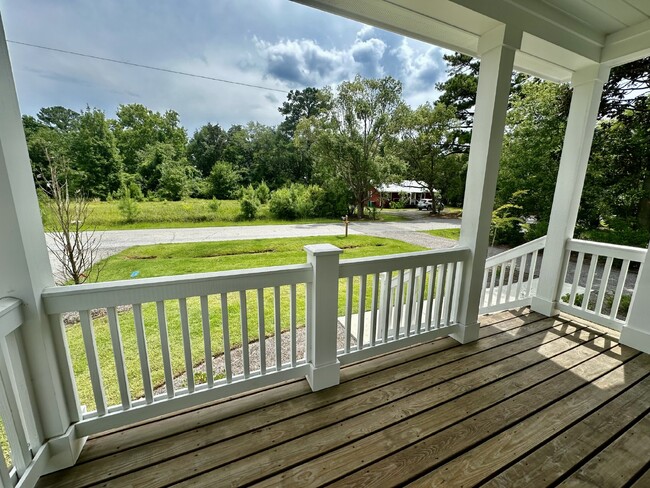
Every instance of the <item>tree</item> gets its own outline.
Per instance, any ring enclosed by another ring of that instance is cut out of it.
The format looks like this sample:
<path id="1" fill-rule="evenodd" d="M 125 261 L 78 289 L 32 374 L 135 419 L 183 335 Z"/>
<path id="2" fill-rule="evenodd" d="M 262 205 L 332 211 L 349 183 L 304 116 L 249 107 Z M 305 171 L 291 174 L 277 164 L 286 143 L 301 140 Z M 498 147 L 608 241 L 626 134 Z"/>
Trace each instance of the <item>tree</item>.
<path id="1" fill-rule="evenodd" d="M 438 102 L 455 108 L 458 118 L 471 124 L 473 116 L 473 108 L 476 102 L 476 93 L 478 85 L 478 77 L 480 65 L 480 61 L 469 56 L 459 53 L 442 55 L 447 64 L 447 79 L 443 82 L 436 83 L 436 89 L 442 92 L 439 98 Z"/>
<path id="2" fill-rule="evenodd" d="M 217 124 L 208 123 L 196 131 L 187 146 L 187 156 L 189 163 L 198 169 L 201 173 L 203 177 L 207 177 L 210 173 L 214 165 L 217 161 L 222 160 L 225 147 L 228 141 L 227 133 Z"/>
<path id="3" fill-rule="evenodd" d="M 68 152 L 72 167 L 80 173 L 80 185 L 85 195 L 104 199 L 110 194 L 117 191 L 121 185 L 122 162 L 117 148 L 116 141 L 103 112 L 97 109 L 88 108 L 81 113 L 76 123 L 76 130 L 69 135 L 68 142 Z"/>
<path id="4" fill-rule="evenodd" d="M 64 132 L 69 132 L 76 129 L 77 124 L 80 114 L 70 109 L 60 106 L 53 106 L 51 107 L 43 108 L 38 112 L 37 117 L 38 119 L 44 126 Z"/>
<path id="5" fill-rule="evenodd" d="M 224 149 L 223 156 L 223 160 L 231 163 L 233 167 L 239 174 L 244 185 L 250 184 L 251 180 L 251 171 L 253 164 L 253 151 L 250 142 L 249 132 L 246 127 L 239 125 L 232 125 L 227 132 L 227 143 Z"/>
<path id="6" fill-rule="evenodd" d="M 50 166 L 50 179 L 42 189 L 48 195 L 45 228 L 50 234 L 53 245 L 48 247 L 60 264 L 63 276 L 62 284 L 72 280 L 75 284 L 83 283 L 91 279 L 91 271 L 96 281 L 103 266 L 97 266 L 100 245 L 101 241 L 94 230 L 88 230 L 87 220 L 90 213 L 88 201 L 80 190 L 76 191 L 71 198 L 67 180 L 67 176 L 69 168 L 64 158 L 55 162 L 46 150 L 46 157 Z"/>
<path id="7" fill-rule="evenodd" d="M 398 146 L 402 159 L 409 165 L 409 175 L 412 179 L 423 182 L 431 194 L 435 196 L 435 190 L 439 191 L 443 201 L 449 202 L 449 195 L 456 191 L 456 179 L 452 175 L 462 173 L 463 159 L 455 156 L 466 153 L 466 147 L 462 144 L 458 144 L 456 140 L 458 127 L 462 122 L 456 118 L 456 108 L 439 103 L 434 106 L 427 103 L 414 110 L 405 107 L 401 110 L 402 126 L 401 138 Z"/>
<path id="8" fill-rule="evenodd" d="M 213 167 L 208 178 L 209 191 L 209 195 L 219 199 L 229 199 L 233 198 L 235 191 L 239 188 L 241 179 L 239 174 L 234 169 L 231 163 L 223 161 L 217 161 Z"/>
<path id="9" fill-rule="evenodd" d="M 392 155 L 386 152 L 386 142 L 399 131 L 394 122 L 394 116 L 399 106 L 403 103 L 401 98 L 402 84 L 391 77 L 379 79 L 364 79 L 358 76 L 352 81 L 344 81 L 338 87 L 336 96 L 332 99 L 332 109 L 325 114 L 304 120 L 298 124 L 297 137 L 305 144 L 311 144 L 310 150 L 319 166 L 319 170 L 322 178 L 333 177 L 343 182 L 350 190 L 354 197 L 358 217 L 363 219 L 365 203 L 368 199 L 371 188 L 400 178 L 395 174 L 404 171 L 403 165 Z"/>
<path id="10" fill-rule="evenodd" d="M 140 161 L 137 170 L 142 182 L 143 189 L 149 194 L 154 194 L 164 199 L 177 200 L 187 198 L 192 195 L 198 193 L 198 181 L 200 177 L 198 170 L 189 164 L 184 156 L 179 158 L 176 148 L 168 143 L 159 142 L 149 145 L 139 152 L 137 156 Z"/>
<path id="11" fill-rule="evenodd" d="M 279 130 L 292 138 L 299 121 L 304 118 L 315 117 L 331 109 L 331 98 L 327 92 L 313 87 L 308 87 L 303 90 L 292 90 L 287 94 L 287 99 L 278 110 L 281 114 L 285 116 L 285 120 L 279 125 Z"/>
<path id="12" fill-rule="evenodd" d="M 521 85 L 520 92 L 513 96 L 507 118 L 507 128 L 502 152 L 495 206 L 499 207 L 510 202 L 513 194 L 519 194 L 517 203 L 521 207 L 522 215 L 535 215 L 541 222 L 548 222 L 550 215 L 569 108 L 571 93 L 568 85 L 562 85 L 531 79 Z M 526 192 L 516 193 L 522 189 Z"/>
<path id="13" fill-rule="evenodd" d="M 172 110 L 168 110 L 163 114 L 152 111 L 140 104 L 119 105 L 116 115 L 117 119 L 112 122 L 112 128 L 117 141 L 117 145 L 123 159 L 125 171 L 132 174 L 136 173 L 141 162 L 140 157 L 148 146 L 158 143 L 168 144 L 174 151 L 173 159 L 178 160 L 186 155 L 187 135 L 185 129 L 181 126 L 178 113 Z"/>
<path id="14" fill-rule="evenodd" d="M 650 56 L 639 60 L 612 68 L 608 81 L 605 86 L 599 112 L 601 118 L 612 118 L 631 110 L 636 111 L 647 111 L 648 107 L 642 103 L 637 103 L 637 99 L 647 97 L 650 90 Z"/>

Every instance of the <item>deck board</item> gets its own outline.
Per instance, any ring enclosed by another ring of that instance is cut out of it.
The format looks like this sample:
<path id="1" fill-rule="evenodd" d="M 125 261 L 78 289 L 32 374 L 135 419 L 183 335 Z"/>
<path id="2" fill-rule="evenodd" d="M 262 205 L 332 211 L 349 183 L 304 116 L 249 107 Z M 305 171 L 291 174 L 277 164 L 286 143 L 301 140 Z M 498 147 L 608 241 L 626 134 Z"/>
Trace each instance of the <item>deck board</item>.
<path id="1" fill-rule="evenodd" d="M 76 466 L 41 479 L 39 486 L 234 486 L 320 486 L 329 482 L 339 486 L 393 486 L 398 484 L 472 486 L 483 483 L 492 486 L 514 486 L 525 480 L 527 486 L 554 483 L 603 483 L 611 487 L 645 480 L 650 448 L 647 425 L 650 420 L 650 356 L 617 344 L 617 333 L 566 317 L 548 318 L 522 310 L 482 316 L 480 341 L 462 346 L 447 337 L 342 368 L 342 385 L 312 394 L 303 379 L 107 433 L 90 439 Z M 621 458 L 621 453 L 636 449 L 636 456 Z M 612 459 L 617 469 L 606 469 Z"/>

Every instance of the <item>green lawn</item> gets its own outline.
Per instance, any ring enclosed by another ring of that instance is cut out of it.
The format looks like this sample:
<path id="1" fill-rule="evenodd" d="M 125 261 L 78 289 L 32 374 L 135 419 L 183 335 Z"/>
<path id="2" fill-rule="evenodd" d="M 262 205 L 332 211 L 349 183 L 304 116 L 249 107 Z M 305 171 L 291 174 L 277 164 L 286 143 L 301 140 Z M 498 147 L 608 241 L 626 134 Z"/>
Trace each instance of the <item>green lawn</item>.
<path id="1" fill-rule="evenodd" d="M 256 220 L 241 220 L 239 216 L 240 212 L 239 202 L 235 200 L 223 200 L 219 202 L 217 211 L 213 210 L 212 200 L 189 199 L 181 201 L 138 202 L 138 213 L 133 223 L 126 223 L 119 210 L 117 201 L 107 202 L 94 201 L 89 203 L 90 213 L 86 223 L 88 228 L 95 228 L 99 230 L 161 228 L 197 227 L 218 226 L 247 225 L 288 224 L 295 223 L 323 223 L 340 222 L 340 219 L 320 218 L 289 221 L 276 219 L 271 216 L 267 205 L 262 205 Z M 402 220 L 399 216 L 391 215 L 384 215 L 378 211 L 377 219 L 389 221 Z"/>
<path id="2" fill-rule="evenodd" d="M 307 244 L 330 243 L 344 249 L 343 259 L 417 251 L 423 249 L 404 242 L 375 237 L 354 235 L 347 237 L 319 237 L 158 245 L 133 247 L 108 259 L 100 277 L 101 281 L 128 279 L 135 270 L 139 278 L 303 263 L 307 261 L 303 246 Z M 94 320 L 98 354 L 109 404 L 119 403 L 119 394 L 107 318 Z M 67 335 L 81 402 L 93 411 L 94 403 L 80 326 L 76 324 L 67 328 Z M 124 347 L 126 366 L 133 398 L 142 397 L 143 391 L 132 311 L 119 314 L 120 326 Z M 155 387 L 165 384 L 155 303 L 142 306 L 153 383 Z M 177 301 L 169 301 L 165 304 L 174 376 L 185 371 L 179 307 Z M 190 326 L 192 356 L 195 365 L 201 363 L 203 358 L 203 339 L 199 298 L 192 298 L 187 301 Z M 223 351 L 223 339 L 220 326 L 222 318 L 219 296 L 210 296 L 209 303 L 213 355 Z M 228 294 L 228 315 L 230 326 L 230 343 L 233 348 L 242 343 L 239 300 L 238 294 Z M 250 290 L 247 294 L 247 311 L 249 341 L 258 340 L 257 293 Z M 263 296 L 264 305 L 265 335 L 274 334 L 273 290 L 266 289 Z M 281 325 L 283 330 L 289 329 L 289 287 L 281 287 Z M 305 286 L 297 286 L 297 324 L 304 327 L 305 307 Z M 341 287 L 339 298 L 339 316 L 344 314 L 345 288 Z M 358 279 L 354 297 L 354 311 L 358 310 Z"/>
<path id="3" fill-rule="evenodd" d="M 459 240 L 460 234 L 460 228 L 451 228 L 447 229 L 442 229 L 423 231 L 424 232 L 434 236 L 445 238 L 453 240 Z"/>

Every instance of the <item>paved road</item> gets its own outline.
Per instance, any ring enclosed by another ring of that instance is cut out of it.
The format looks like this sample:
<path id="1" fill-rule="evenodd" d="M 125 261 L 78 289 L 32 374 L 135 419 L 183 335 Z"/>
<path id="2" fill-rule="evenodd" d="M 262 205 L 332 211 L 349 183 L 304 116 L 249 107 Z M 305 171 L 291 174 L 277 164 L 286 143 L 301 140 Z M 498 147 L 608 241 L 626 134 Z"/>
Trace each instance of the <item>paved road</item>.
<path id="1" fill-rule="evenodd" d="M 132 246 L 153 244 L 220 241 L 247 239 L 341 235 L 344 231 L 343 224 L 298 224 L 189 228 L 126 230 L 101 232 L 100 257 L 103 258 L 117 253 Z M 399 222 L 351 222 L 349 228 L 349 234 L 371 235 L 398 239 L 432 249 L 453 247 L 456 241 L 431 236 L 420 231 L 428 230 L 460 227 L 460 219 L 442 219 L 432 218 L 427 214 L 413 210 L 400 212 L 410 220 Z M 60 266 L 51 252 L 50 259 L 56 277 L 60 272 Z M 45 236 L 51 248 L 51 236 Z"/>

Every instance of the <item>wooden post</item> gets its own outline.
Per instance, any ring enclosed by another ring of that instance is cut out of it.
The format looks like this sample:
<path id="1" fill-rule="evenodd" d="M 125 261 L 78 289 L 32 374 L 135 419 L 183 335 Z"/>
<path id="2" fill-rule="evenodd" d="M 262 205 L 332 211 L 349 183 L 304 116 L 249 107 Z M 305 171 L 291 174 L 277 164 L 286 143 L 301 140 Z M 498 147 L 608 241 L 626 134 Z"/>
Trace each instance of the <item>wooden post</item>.
<path id="1" fill-rule="evenodd" d="M 460 332 L 451 336 L 464 344 L 478 339 L 478 312 L 483 283 L 485 263 L 487 256 L 489 236 L 505 123 L 515 52 L 520 47 L 522 32 L 505 26 L 500 26 L 487 33 L 480 39 L 479 46 L 481 61 L 475 112 L 467 175 L 460 240 L 459 244 L 470 248 L 471 254 L 462 271 L 461 289 L 459 298 L 458 321 L 461 327 Z"/>
<path id="2" fill-rule="evenodd" d="M 307 253 L 307 262 L 313 266 L 313 281 L 307 285 L 307 358 L 310 368 L 307 379 L 313 391 L 324 389 L 338 384 L 340 380 L 340 366 L 337 356 L 338 298 L 339 258 L 342 250 L 330 244 L 319 244 L 304 246 Z"/>
<path id="3" fill-rule="evenodd" d="M 37 418 L 39 434 L 42 440 L 54 438 L 71 433 L 70 424 L 78 420 L 79 412 L 69 366 L 65 364 L 65 355 L 55 345 L 63 331 L 61 322 L 55 322 L 51 325 L 42 305 L 41 294 L 44 288 L 54 285 L 27 149 L 4 30 L 0 19 L 0 230 L 0 297 L 15 297 L 23 302 L 24 323 L 19 330 L 25 346 L 28 373 L 31 380 L 31 393 Z M 63 465 L 73 464 L 82 445 L 72 437 L 68 437 L 69 442 L 60 442 L 49 452 Z"/>
<path id="4" fill-rule="evenodd" d="M 348 232 L 349 222 L 348 215 L 345 215 L 342 219 L 344 223 L 345 227 L 345 237 L 348 237 Z"/>
<path id="5" fill-rule="evenodd" d="M 536 294 L 532 299 L 531 309 L 549 316 L 556 313 L 557 296 L 561 286 L 564 251 L 567 238 L 573 237 L 595 126 L 604 83 L 608 80 L 609 68 L 601 65 L 594 65 L 575 72 L 572 78 L 573 91 L 554 196 L 544 252 Z"/>

